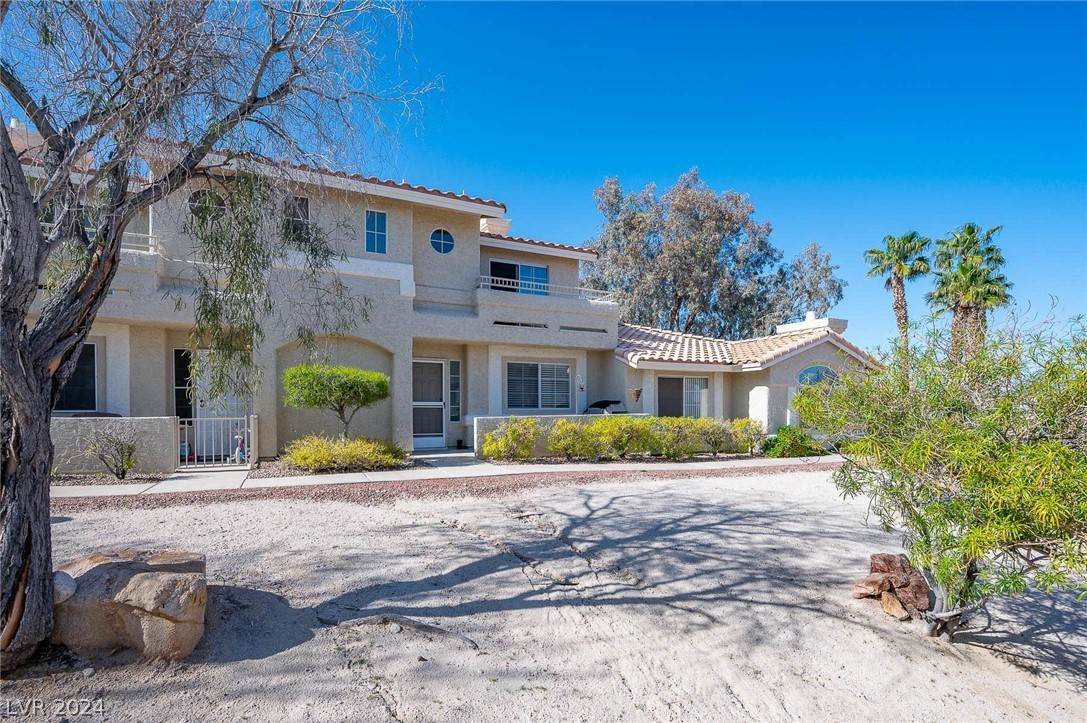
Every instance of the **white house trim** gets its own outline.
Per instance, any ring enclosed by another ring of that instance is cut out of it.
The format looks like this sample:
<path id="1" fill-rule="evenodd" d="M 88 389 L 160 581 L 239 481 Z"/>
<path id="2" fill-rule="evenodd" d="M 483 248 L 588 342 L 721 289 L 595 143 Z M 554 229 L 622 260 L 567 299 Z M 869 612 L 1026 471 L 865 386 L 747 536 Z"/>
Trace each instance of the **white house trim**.
<path id="1" fill-rule="evenodd" d="M 596 254 L 586 251 L 579 251 L 553 248 L 548 246 L 507 240 L 490 238 L 485 236 L 480 236 L 480 245 L 508 250 L 521 251 L 531 250 L 532 253 L 557 257 L 574 259 L 582 261 L 593 261 L 597 260 Z"/>

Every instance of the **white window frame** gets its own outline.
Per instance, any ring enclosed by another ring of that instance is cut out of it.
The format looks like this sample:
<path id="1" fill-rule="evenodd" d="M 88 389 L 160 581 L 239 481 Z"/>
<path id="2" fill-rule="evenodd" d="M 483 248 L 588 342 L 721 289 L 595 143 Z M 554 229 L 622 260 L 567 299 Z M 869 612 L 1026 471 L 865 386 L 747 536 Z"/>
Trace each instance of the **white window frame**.
<path id="1" fill-rule="evenodd" d="M 366 209 L 364 215 L 364 249 L 367 253 L 371 253 L 379 255 L 387 255 L 388 251 L 388 212 L 376 209 Z M 372 233 L 368 227 L 368 221 L 371 214 L 383 217 L 385 225 L 385 231 L 378 231 L 375 229 Z M 370 250 L 370 244 L 371 232 L 374 236 L 374 250 Z M 383 249 L 377 251 L 379 239 Z"/>
<path id="2" fill-rule="evenodd" d="M 449 413 L 448 415 L 450 423 L 460 423 L 462 419 L 463 393 L 463 381 L 461 369 L 462 365 L 460 360 L 452 359 L 448 361 L 448 397 Z"/>
<path id="3" fill-rule="evenodd" d="M 526 263 L 503 258 L 490 258 L 488 261 L 488 273 L 492 278 L 496 278 L 493 272 L 493 263 L 499 263 L 511 265 L 517 269 L 516 290 L 519 293 L 531 295 L 550 295 L 551 278 L 550 269 L 550 265 L 544 264 Z M 536 269 L 543 269 L 547 278 L 547 282 L 527 282 L 524 280 L 523 271 L 526 267 Z M 530 283 L 539 286 L 544 288 L 533 290 L 526 290 L 523 283 Z"/>
<path id="4" fill-rule="evenodd" d="M 94 361 L 93 379 L 94 383 L 94 406 L 90 409 L 67 409 L 55 408 L 52 412 L 59 413 L 71 413 L 94 412 L 99 410 L 99 360 L 97 342 L 85 342 L 83 348 L 91 348 L 93 352 L 92 357 Z"/>
<path id="5" fill-rule="evenodd" d="M 557 412 L 573 410 L 573 390 L 573 365 L 569 362 L 507 360 L 505 364 L 503 379 L 505 387 L 504 392 L 506 409 L 512 411 Z M 509 397 L 510 387 L 509 369 L 511 364 L 536 366 L 537 381 L 536 396 L 536 406 L 511 406 Z M 566 404 L 562 406 L 543 406 L 544 398 L 545 368 L 551 370 L 558 367 L 566 368 Z"/>

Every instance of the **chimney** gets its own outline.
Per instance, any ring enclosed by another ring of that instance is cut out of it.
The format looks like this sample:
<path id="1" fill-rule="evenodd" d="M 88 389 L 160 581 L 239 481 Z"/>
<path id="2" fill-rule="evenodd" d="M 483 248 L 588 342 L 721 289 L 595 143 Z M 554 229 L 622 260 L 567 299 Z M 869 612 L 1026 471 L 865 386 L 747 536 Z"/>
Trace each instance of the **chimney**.
<path id="1" fill-rule="evenodd" d="M 782 334 L 824 328 L 828 328 L 837 333 L 843 334 L 848 325 L 848 321 L 843 319 L 831 318 L 817 318 L 816 313 L 812 311 L 807 311 L 803 321 L 783 324 L 778 325 L 775 330 L 775 334 Z"/>
<path id="2" fill-rule="evenodd" d="M 480 219 L 480 232 L 504 236 L 508 235 L 512 223 L 511 219 L 503 218 L 484 217 Z"/>

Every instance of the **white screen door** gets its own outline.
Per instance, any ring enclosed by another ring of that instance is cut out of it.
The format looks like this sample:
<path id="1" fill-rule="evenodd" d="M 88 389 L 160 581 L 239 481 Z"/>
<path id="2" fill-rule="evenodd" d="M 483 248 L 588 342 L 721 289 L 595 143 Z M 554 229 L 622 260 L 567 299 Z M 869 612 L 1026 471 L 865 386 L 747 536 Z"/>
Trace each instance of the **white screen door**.
<path id="1" fill-rule="evenodd" d="M 441 361 L 413 361 L 413 440 L 415 449 L 442 448 L 446 447 L 445 438 L 445 363 Z"/>

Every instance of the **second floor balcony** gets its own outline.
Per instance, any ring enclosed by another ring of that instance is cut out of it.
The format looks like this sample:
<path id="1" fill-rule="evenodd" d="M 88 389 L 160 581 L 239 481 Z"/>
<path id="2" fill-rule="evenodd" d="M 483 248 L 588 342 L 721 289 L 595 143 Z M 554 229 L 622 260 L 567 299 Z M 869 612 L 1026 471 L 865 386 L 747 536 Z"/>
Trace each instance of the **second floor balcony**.
<path id="1" fill-rule="evenodd" d="M 597 302 L 611 303 L 615 301 L 614 293 L 591 288 L 566 286 L 522 279 L 512 279 L 493 276 L 480 276 L 476 288 L 535 296 L 546 296 L 559 298 L 583 300 Z"/>

